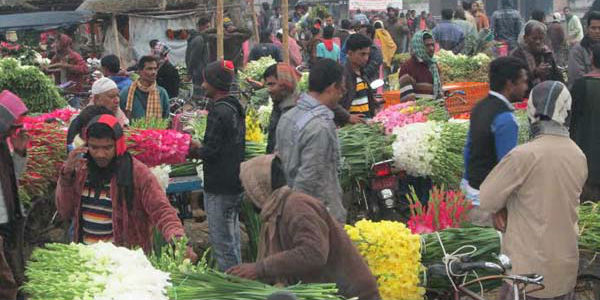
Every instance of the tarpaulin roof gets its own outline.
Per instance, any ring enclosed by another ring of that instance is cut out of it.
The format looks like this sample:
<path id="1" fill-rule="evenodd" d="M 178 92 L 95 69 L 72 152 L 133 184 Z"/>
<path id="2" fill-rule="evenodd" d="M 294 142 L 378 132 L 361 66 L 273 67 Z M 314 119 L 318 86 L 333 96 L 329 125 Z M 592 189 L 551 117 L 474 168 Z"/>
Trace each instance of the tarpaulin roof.
<path id="1" fill-rule="evenodd" d="M 39 12 L 16 14 L 0 15 L 0 31 L 13 30 L 24 30 L 29 29 L 44 30 L 51 29 L 89 22 L 93 17 L 93 12 L 82 10 L 77 11 L 57 11 Z"/>

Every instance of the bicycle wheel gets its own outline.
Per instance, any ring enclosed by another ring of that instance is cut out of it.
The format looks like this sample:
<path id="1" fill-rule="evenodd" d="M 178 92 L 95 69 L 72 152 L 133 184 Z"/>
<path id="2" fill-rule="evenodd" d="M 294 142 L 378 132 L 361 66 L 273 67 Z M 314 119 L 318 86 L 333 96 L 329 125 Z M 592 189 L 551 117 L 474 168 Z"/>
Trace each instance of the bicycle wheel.
<path id="1" fill-rule="evenodd" d="M 575 299 L 580 300 L 600 300 L 600 279 L 594 276 L 583 275 L 578 277 L 577 283 L 575 287 Z"/>

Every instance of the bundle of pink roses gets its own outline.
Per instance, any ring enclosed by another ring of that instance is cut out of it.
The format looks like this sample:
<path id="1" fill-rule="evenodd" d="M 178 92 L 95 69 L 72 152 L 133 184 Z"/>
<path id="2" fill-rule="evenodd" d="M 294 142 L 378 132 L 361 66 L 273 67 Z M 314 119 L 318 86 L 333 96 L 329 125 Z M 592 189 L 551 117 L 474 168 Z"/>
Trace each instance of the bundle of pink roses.
<path id="1" fill-rule="evenodd" d="M 425 122 L 428 120 L 427 115 L 433 111 L 433 107 L 423 107 L 419 106 L 413 101 L 394 105 L 387 108 L 378 113 L 372 121 L 382 123 L 385 129 L 386 134 L 392 134 L 394 128 L 403 126 L 414 123 Z"/>
<path id="2" fill-rule="evenodd" d="M 127 140 L 128 149 L 133 156 L 150 167 L 152 167 L 163 164 L 177 164 L 185 162 L 189 151 L 191 136 L 174 130 L 129 130 Z"/>

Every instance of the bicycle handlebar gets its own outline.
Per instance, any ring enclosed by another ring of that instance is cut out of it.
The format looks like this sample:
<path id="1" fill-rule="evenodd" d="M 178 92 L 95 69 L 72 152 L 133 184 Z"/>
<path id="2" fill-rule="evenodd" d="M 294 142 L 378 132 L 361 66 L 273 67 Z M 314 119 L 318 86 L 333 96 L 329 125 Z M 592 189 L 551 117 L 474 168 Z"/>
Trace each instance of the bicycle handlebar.
<path id="1" fill-rule="evenodd" d="M 498 274 L 502 274 L 505 272 L 505 268 L 495 263 L 487 262 L 453 262 L 449 265 L 453 274 L 463 274 L 475 270 L 484 270 L 493 272 Z"/>
<path id="2" fill-rule="evenodd" d="M 455 261 L 449 264 L 450 271 L 450 275 L 458 275 L 466 273 L 475 270 L 484 270 L 492 272 L 497 275 L 502 274 L 507 270 L 503 267 L 498 264 L 489 262 L 463 262 Z M 444 276 L 448 276 L 446 270 L 446 266 L 443 264 L 435 264 L 428 267 L 428 274 L 433 277 Z"/>

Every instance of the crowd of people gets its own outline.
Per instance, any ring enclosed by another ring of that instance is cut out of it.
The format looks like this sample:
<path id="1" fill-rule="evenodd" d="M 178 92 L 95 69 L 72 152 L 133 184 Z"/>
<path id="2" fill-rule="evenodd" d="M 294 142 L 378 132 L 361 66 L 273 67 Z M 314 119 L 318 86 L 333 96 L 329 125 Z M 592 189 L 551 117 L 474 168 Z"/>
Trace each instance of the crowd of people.
<path id="1" fill-rule="evenodd" d="M 462 1 L 462 6 L 443 10 L 440 23 L 424 12 L 417 16 L 415 10 L 404 14 L 391 7 L 383 14 L 368 16 L 360 11 L 338 25 L 330 14 L 322 20 L 308 20 L 307 4 L 297 3 L 290 21 L 306 25 L 290 30 L 288 49 L 282 49 L 281 10 L 263 5 L 259 19 L 260 41 L 247 53 L 249 61 L 270 55 L 276 62 L 261 75 L 274 107 L 268 125 L 267 155 L 244 162 L 246 110 L 236 90 L 238 70 L 244 65 L 243 44 L 253 35 L 249 29 L 235 27 L 229 18 L 224 18 L 225 59 L 216 58 L 216 29 L 210 27 L 210 18 L 199 18 L 196 32 L 189 37 L 185 60 L 189 76 L 194 85 L 194 95 L 208 98 L 210 103 L 204 140 L 191 142 L 188 158 L 203 160 L 204 182 L 204 203 L 213 255 L 218 269 L 240 277 L 272 283 L 335 282 L 342 296 L 379 300 L 378 284 L 342 227 L 347 216 L 338 170 L 341 160 L 336 128 L 372 119 L 380 108 L 370 83 L 386 74 L 397 71 L 402 102 L 419 98 L 443 99 L 443 78 L 434 55 L 439 48 L 461 53 L 466 41 L 484 30 L 490 32 L 511 51 L 492 61 L 489 66 L 490 94 L 473 108 L 464 153 L 465 168 L 461 188 L 474 206 L 470 213 L 472 223 L 493 226 L 503 232 L 502 250 L 513 259 L 513 273 L 543 273 L 546 289 L 533 294 L 534 299 L 572 299 L 578 265 L 576 208 L 580 200 L 600 200 L 600 176 L 595 113 L 600 112 L 595 97 L 600 90 L 600 10 L 586 14 L 585 28 L 568 7 L 564 9 L 566 26 L 562 28 L 560 12 L 547 16 L 536 11 L 526 24 L 509 0 L 503 0 L 501 6 L 488 20 L 481 1 Z M 169 46 L 153 39 L 148 55 L 141 57 L 135 68 L 140 78 L 132 81 L 114 54 L 101 59 L 103 77 L 92 84 L 90 104 L 71 122 L 67 138 L 68 157 L 61 169 L 56 191 L 56 206 L 60 216 L 71 223 L 70 239 L 87 244 L 102 241 L 150 250 L 152 227 L 156 227 L 167 242 L 185 236 L 183 226 L 149 168 L 128 153 L 123 132 L 130 120 L 144 118 L 169 118 L 169 99 L 177 95 L 180 79 L 169 60 Z M 16 179 L 25 166 L 28 138 L 19 120 L 28 110 L 17 95 L 4 91 L 0 98 L 0 298 L 14 300 L 23 281 L 22 232 L 23 212 L 17 195 Z M 242 264 L 239 212 L 244 197 L 256 207 L 262 221 L 257 262 Z M 79 83 L 87 69 L 81 56 L 71 48 L 70 38 L 62 33 L 55 41 L 56 54 L 48 71 L 57 70 L 66 78 Z M 527 109 L 533 140 L 517 147 L 519 127 L 514 116 L 514 103 L 529 97 Z M 298 93 L 299 65 L 309 69 L 308 92 Z M 393 66 L 393 55 L 410 51 L 411 57 L 400 66 Z M 507 299 L 513 288 L 504 282 L 501 299 Z M 188 246 L 186 256 L 195 261 L 197 255 Z M 283 62 L 283 51 L 289 51 L 289 62 Z"/>

